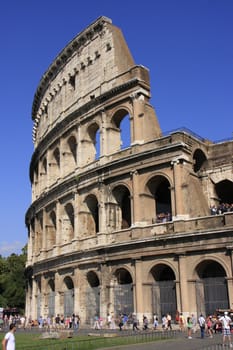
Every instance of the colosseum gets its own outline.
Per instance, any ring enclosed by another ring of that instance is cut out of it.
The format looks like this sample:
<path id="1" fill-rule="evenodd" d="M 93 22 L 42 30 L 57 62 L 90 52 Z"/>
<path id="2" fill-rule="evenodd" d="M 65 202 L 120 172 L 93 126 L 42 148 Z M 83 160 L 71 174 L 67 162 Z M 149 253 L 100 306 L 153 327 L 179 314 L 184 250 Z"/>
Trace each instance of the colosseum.
<path id="1" fill-rule="evenodd" d="M 178 129 L 166 134 L 162 132 L 154 109 L 150 103 L 150 87 L 149 70 L 141 65 L 136 65 L 121 31 L 108 17 L 100 17 L 75 37 L 58 55 L 41 78 L 34 96 L 32 108 L 34 150 L 30 164 L 30 177 L 32 189 L 32 202 L 26 213 L 26 224 L 28 231 L 28 254 L 26 266 L 27 287 L 26 302 L 26 316 L 34 318 L 51 316 L 79 314 L 83 323 L 90 324 L 96 315 L 106 318 L 108 314 L 113 315 L 136 313 L 140 322 L 144 314 L 151 320 L 154 314 L 160 316 L 169 312 L 174 320 L 177 310 L 185 314 L 211 314 L 218 308 L 233 308 L 233 184 L 233 139 L 214 142 L 203 138 L 187 129 Z"/>

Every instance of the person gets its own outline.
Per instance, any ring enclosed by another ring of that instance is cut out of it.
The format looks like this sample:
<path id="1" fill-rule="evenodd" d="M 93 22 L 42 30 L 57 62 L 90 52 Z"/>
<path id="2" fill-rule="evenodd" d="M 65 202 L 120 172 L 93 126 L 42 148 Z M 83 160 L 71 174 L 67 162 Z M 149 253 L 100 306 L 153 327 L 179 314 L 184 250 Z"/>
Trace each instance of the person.
<path id="1" fill-rule="evenodd" d="M 210 316 L 212 315 L 208 316 L 207 321 L 207 333 L 211 339 L 212 337 L 213 339 L 213 327 L 212 316 Z"/>
<path id="2" fill-rule="evenodd" d="M 13 323 L 11 323 L 9 329 L 9 330 L 5 335 L 2 341 L 2 350 L 15 350 L 15 338 L 14 334 L 16 330 L 16 325 Z"/>
<path id="3" fill-rule="evenodd" d="M 167 329 L 173 330 L 172 329 L 171 320 L 171 316 L 168 312 L 167 317 Z"/>
<path id="4" fill-rule="evenodd" d="M 184 332 L 182 331 L 184 331 L 185 322 L 184 318 L 183 313 L 180 313 L 179 318 L 179 325 L 180 331 Z"/>
<path id="5" fill-rule="evenodd" d="M 231 319 L 228 315 L 228 312 L 225 311 L 224 314 L 224 316 L 220 317 L 219 321 L 222 323 L 223 333 L 223 344 L 224 346 L 228 338 L 229 346 L 232 347 L 231 338 L 231 334 L 230 327 Z"/>
<path id="6" fill-rule="evenodd" d="M 197 323 L 196 318 L 194 314 L 191 315 L 192 319 L 192 326 L 193 324 L 192 331 L 194 333 L 196 333 L 197 329 Z"/>
<path id="7" fill-rule="evenodd" d="M 138 326 L 138 322 L 136 314 L 133 314 L 132 316 L 133 330 L 133 331 L 138 330 L 139 330 Z"/>
<path id="8" fill-rule="evenodd" d="M 192 339 L 192 328 L 193 326 L 192 321 L 192 317 L 188 316 L 190 317 L 187 317 L 187 327 L 188 339 Z"/>
<path id="9" fill-rule="evenodd" d="M 198 321 L 200 328 L 201 332 L 201 336 L 202 340 L 204 338 L 205 328 L 205 322 L 206 324 L 205 319 L 204 317 L 201 313 L 200 316 L 198 320 Z"/>

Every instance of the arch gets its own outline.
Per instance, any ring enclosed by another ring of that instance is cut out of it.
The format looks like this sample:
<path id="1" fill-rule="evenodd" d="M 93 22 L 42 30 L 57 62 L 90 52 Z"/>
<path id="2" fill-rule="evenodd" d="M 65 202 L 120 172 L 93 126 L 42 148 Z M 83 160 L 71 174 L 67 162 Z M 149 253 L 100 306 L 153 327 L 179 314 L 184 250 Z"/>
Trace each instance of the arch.
<path id="1" fill-rule="evenodd" d="M 198 278 L 196 282 L 196 294 L 197 312 L 209 315 L 213 314 L 217 308 L 222 308 L 224 309 L 229 308 L 229 302 L 227 285 L 226 276 L 226 272 L 222 265 L 218 262 L 210 259 L 208 259 L 201 262 L 196 266 L 195 270 Z"/>
<path id="2" fill-rule="evenodd" d="M 85 202 L 88 209 L 87 218 L 87 229 L 89 234 L 95 234 L 99 232 L 99 206 L 98 201 L 95 195 L 91 194 L 86 197 Z"/>
<path id="3" fill-rule="evenodd" d="M 54 210 L 52 210 L 49 214 L 49 221 L 47 226 L 46 224 L 46 238 L 47 248 L 49 249 L 53 247 L 55 245 L 56 241 L 56 231 L 57 227 L 56 220 L 56 214 Z"/>
<path id="4" fill-rule="evenodd" d="M 114 131 L 112 131 L 113 135 L 110 136 L 114 137 L 114 140 L 115 150 L 118 150 L 126 148 L 130 146 L 131 144 L 131 134 L 130 115 L 129 113 L 126 109 L 122 108 L 117 111 L 114 114 L 111 121 L 113 125 L 114 129 Z"/>
<path id="5" fill-rule="evenodd" d="M 74 312 L 74 284 L 72 278 L 68 276 L 66 276 L 63 281 L 64 299 L 64 315 L 67 316 L 71 316 Z"/>
<path id="6" fill-rule="evenodd" d="M 233 182 L 229 180 L 225 179 L 215 184 L 215 189 L 218 197 L 221 204 L 225 203 L 226 204 L 232 204 L 233 202 Z M 226 210 L 227 212 L 227 208 L 225 208 Z"/>
<path id="7" fill-rule="evenodd" d="M 58 147 L 57 146 L 53 152 L 53 156 L 55 161 L 55 163 L 59 169 L 60 167 L 60 151 Z"/>
<path id="8" fill-rule="evenodd" d="M 76 139 L 73 135 L 68 138 L 67 142 L 69 149 L 70 152 L 72 156 L 73 163 L 76 165 L 77 159 L 77 143 Z"/>
<path id="9" fill-rule="evenodd" d="M 200 170 L 202 170 L 205 165 L 207 161 L 207 158 L 204 152 L 200 149 L 196 149 L 193 154 L 193 168 L 195 173 L 199 171 Z"/>
<path id="10" fill-rule="evenodd" d="M 44 157 L 42 163 L 42 173 L 43 175 L 47 174 L 47 159 L 48 158 Z"/>
<path id="11" fill-rule="evenodd" d="M 87 150 L 88 158 L 91 160 L 89 161 L 93 161 L 96 159 L 100 157 L 101 153 L 100 131 L 99 125 L 95 122 L 91 124 L 90 124 L 87 129 L 87 133 L 89 137 L 89 147 L 87 144 L 86 148 L 87 146 L 86 152 Z"/>
<path id="12" fill-rule="evenodd" d="M 70 243 L 74 236 L 75 225 L 74 210 L 72 203 L 69 202 L 64 205 L 63 210 L 60 217 L 61 221 L 61 242 L 66 243 Z"/>
<path id="13" fill-rule="evenodd" d="M 129 271 L 123 267 L 116 269 L 116 270 L 113 275 L 114 279 L 113 297 L 114 301 L 114 314 L 118 315 L 121 314 L 125 314 L 129 315 L 129 314 L 133 313 L 134 309 L 133 294 L 133 282 L 132 277 Z"/>
<path id="14" fill-rule="evenodd" d="M 112 193 L 117 205 L 115 208 L 116 225 L 116 229 L 126 229 L 130 227 L 132 222 L 131 219 L 131 197 L 129 189 L 126 186 L 122 185 L 117 185 L 112 191 Z"/>
<path id="15" fill-rule="evenodd" d="M 150 272 L 153 283 L 152 284 L 152 305 L 153 313 L 161 317 L 167 314 L 171 314 L 172 318 L 175 319 L 176 312 L 177 308 L 176 287 L 175 279 L 176 280 L 175 274 L 172 268 L 166 264 L 160 263 L 151 268 Z"/>
<path id="16" fill-rule="evenodd" d="M 96 315 L 100 316 L 100 284 L 98 275 L 93 271 L 89 271 L 86 276 L 87 278 L 86 302 L 86 322 L 92 324 Z"/>
<path id="17" fill-rule="evenodd" d="M 156 175 L 149 180 L 146 185 L 147 188 L 152 197 L 148 198 L 148 207 L 152 210 L 151 214 L 153 215 L 152 218 L 155 217 L 155 221 L 158 222 L 163 222 L 170 221 L 172 218 L 172 207 L 171 202 L 170 183 L 168 179 L 164 176 L 162 175 Z"/>

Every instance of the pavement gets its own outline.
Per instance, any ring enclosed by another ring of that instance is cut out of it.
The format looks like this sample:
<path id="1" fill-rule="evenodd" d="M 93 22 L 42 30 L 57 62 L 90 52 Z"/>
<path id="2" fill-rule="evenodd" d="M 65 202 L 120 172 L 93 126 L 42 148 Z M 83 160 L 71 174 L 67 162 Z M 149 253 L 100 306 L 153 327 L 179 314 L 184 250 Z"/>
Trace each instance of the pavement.
<path id="1" fill-rule="evenodd" d="M 199 349 L 208 350 L 223 349 L 222 342 L 222 334 L 216 334 L 211 338 L 206 336 L 203 340 L 200 335 L 200 332 L 196 332 L 196 333 L 192 335 L 192 339 L 188 339 L 186 332 L 182 332 L 176 331 L 174 337 L 175 338 L 158 340 L 152 342 L 137 344 L 133 344 L 120 346 L 116 346 L 109 348 L 105 348 L 104 350 L 146 350 L 188 350 L 201 350 Z M 223 348 L 226 349 L 230 349 L 229 344 Z M 233 341 L 233 336 L 232 339 Z"/>
<path id="2" fill-rule="evenodd" d="M 158 341 L 147 343 L 118 346 L 111 347 L 111 349 L 118 350 L 172 350 L 195 350 L 204 349 L 209 350 L 214 349 L 218 349 L 222 348 L 222 334 L 217 334 L 212 337 L 214 338 L 206 337 L 203 339 L 201 339 L 200 334 L 193 334 L 192 339 L 188 339 L 186 333 L 179 332 L 175 338 L 171 339 L 158 340 Z M 223 348 L 226 349 L 230 349 L 229 346 Z"/>

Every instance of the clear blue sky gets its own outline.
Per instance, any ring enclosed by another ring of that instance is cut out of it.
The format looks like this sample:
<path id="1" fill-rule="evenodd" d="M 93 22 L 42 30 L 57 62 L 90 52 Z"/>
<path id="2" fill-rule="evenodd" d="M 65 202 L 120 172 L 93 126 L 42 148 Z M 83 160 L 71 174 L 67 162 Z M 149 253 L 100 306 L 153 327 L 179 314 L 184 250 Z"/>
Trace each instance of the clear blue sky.
<path id="1" fill-rule="evenodd" d="M 15 253 L 19 254 L 27 241 L 27 232 L 24 222 L 25 213 L 31 202 L 31 191 L 29 177 L 29 163 L 33 151 L 31 110 L 34 94 L 41 77 L 53 60 L 66 44 L 88 25 L 102 15 L 110 17 L 115 25 L 121 28 L 137 65 L 141 64 L 150 69 L 152 99 L 151 103 L 155 107 L 161 127 L 164 132 L 184 126 L 192 130 L 201 136 L 214 140 L 232 137 L 233 125 L 233 0 L 146 0 L 142 1 L 128 0 L 90 0 L 86 1 L 70 0 L 63 1 L 59 0 L 2 0 L 0 4 L 0 77 L 1 81 L 0 90 L 1 136 L 0 140 L 1 158 L 0 187 L 1 202 L 0 219 L 0 255 L 5 256 Z"/>

